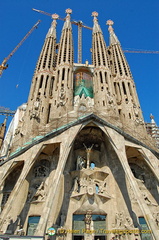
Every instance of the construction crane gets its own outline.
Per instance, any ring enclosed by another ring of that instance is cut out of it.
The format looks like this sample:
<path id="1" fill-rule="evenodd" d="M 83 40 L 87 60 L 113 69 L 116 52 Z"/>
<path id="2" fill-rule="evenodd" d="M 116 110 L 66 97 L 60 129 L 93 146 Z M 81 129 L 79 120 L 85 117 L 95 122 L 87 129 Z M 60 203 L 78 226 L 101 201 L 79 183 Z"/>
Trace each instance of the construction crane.
<path id="1" fill-rule="evenodd" d="M 19 43 L 5 59 L 4 57 L 4 59 L 0 66 L 0 76 L 2 75 L 3 71 L 4 70 L 8 68 L 8 64 L 7 63 L 8 61 L 13 55 L 17 50 L 29 36 L 34 30 L 36 27 L 37 29 L 38 24 L 42 21 L 38 20 L 36 23 L 24 37 Z"/>
<path id="2" fill-rule="evenodd" d="M 82 28 L 86 28 L 87 29 L 92 30 L 92 28 L 88 26 L 84 25 L 82 21 L 71 21 L 71 23 L 78 26 L 78 63 L 82 63 Z M 43 14 L 48 16 L 52 17 L 53 14 L 52 14 L 39 10 L 33 8 L 32 10 Z M 60 18 L 57 19 L 65 21 L 65 18 L 58 17 Z"/>
<path id="3" fill-rule="evenodd" d="M 139 53 L 152 54 L 159 54 L 159 51 L 145 50 L 122 50 L 126 53 Z"/>
<path id="4" fill-rule="evenodd" d="M 8 108 L 7 108 L 0 106 L 0 115 L 5 115 L 6 117 L 10 116 L 14 116 L 14 115 L 16 111 L 13 111 Z"/>

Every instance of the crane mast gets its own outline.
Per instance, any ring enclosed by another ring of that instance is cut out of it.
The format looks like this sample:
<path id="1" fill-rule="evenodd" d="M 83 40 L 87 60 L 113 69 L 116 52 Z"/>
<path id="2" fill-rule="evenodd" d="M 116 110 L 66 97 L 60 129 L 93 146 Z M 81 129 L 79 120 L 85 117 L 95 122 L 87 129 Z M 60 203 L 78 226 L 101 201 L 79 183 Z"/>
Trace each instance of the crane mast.
<path id="1" fill-rule="evenodd" d="M 40 21 L 39 19 L 36 23 L 24 37 L 19 43 L 6 58 L 5 57 L 0 66 L 0 76 L 2 75 L 3 71 L 3 70 L 7 69 L 8 65 L 7 64 L 8 61 L 18 49 L 29 36 L 34 30 L 36 27 L 37 29 L 37 27 L 40 22 Z"/>

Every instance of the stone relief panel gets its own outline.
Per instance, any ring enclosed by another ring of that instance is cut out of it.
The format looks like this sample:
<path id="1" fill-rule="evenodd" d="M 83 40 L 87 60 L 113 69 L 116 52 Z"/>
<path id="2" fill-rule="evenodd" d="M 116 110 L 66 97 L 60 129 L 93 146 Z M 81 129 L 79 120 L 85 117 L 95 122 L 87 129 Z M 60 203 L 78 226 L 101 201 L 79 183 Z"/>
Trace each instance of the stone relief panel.
<path id="1" fill-rule="evenodd" d="M 140 161 L 137 165 L 137 163 L 133 161 L 129 162 L 129 165 L 136 181 L 142 194 L 144 200 L 147 205 L 154 206 L 158 206 L 159 199 L 158 194 L 158 190 L 156 186 L 158 185 L 155 176 L 154 177 L 151 171 L 150 171 L 144 162 L 140 160 Z"/>
<path id="2" fill-rule="evenodd" d="M 46 189 L 47 187 L 45 183 L 43 182 L 40 184 L 36 184 L 31 186 L 28 193 L 28 202 L 40 202 L 45 200 L 46 194 Z"/>
<path id="3" fill-rule="evenodd" d="M 134 227 L 133 222 L 131 217 L 127 216 L 124 216 L 126 215 L 122 212 L 119 212 L 115 214 L 115 223 L 113 224 L 113 228 L 118 229 L 134 229 Z"/>
<path id="4" fill-rule="evenodd" d="M 107 179 L 108 174 L 105 174 L 105 179 L 103 180 L 102 181 L 99 177 L 98 179 L 98 174 L 95 174 L 95 172 L 91 173 L 93 172 L 89 171 L 88 176 L 84 170 L 83 172 L 83 177 L 78 177 L 76 176 L 73 183 L 73 186 L 70 192 L 71 193 L 71 197 L 76 197 L 80 195 L 87 194 L 91 196 L 92 195 L 97 194 L 100 196 L 102 196 L 109 199 L 111 197 L 109 193 L 109 191 L 107 187 Z"/>
<path id="5" fill-rule="evenodd" d="M 47 187 L 46 180 L 49 175 L 50 171 L 50 164 L 49 160 L 45 159 L 42 159 L 38 161 L 33 169 L 33 171 L 32 175 L 29 189 L 28 193 L 27 202 L 41 202 L 45 200 L 46 195 L 46 191 Z"/>

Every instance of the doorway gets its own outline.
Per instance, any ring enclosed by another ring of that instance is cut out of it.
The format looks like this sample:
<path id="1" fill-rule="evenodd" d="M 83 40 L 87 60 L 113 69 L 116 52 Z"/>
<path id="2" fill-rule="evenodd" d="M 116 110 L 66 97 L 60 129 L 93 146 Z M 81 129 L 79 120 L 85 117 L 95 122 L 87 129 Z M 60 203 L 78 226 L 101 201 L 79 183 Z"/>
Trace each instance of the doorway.
<path id="1" fill-rule="evenodd" d="M 106 237 L 104 236 L 96 236 L 95 235 L 94 240 L 106 240 Z"/>
<path id="2" fill-rule="evenodd" d="M 84 236 L 74 236 L 74 240 L 84 240 Z"/>

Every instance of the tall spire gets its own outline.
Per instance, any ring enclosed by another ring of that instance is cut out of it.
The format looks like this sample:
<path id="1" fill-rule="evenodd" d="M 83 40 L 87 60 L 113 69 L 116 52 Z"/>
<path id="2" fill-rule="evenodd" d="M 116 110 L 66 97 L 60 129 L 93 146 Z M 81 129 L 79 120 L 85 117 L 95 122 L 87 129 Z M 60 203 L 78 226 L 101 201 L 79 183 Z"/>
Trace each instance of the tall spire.
<path id="1" fill-rule="evenodd" d="M 112 26 L 113 26 L 114 22 L 112 20 L 108 20 L 106 24 L 109 25 L 108 30 L 110 34 L 110 45 L 113 44 L 118 44 L 116 43 L 120 44 L 120 43 L 115 33 L 114 34 L 114 30 Z"/>
<path id="2" fill-rule="evenodd" d="M 57 22 L 56 21 L 59 17 L 59 15 L 55 13 L 55 14 L 52 15 L 52 19 L 53 19 L 52 23 L 47 35 L 46 34 L 46 38 L 50 37 L 54 37 L 52 38 L 56 39 L 56 28 Z"/>
<path id="3" fill-rule="evenodd" d="M 56 14 L 53 14 L 52 16 L 53 20 L 50 28 L 46 36 L 44 44 L 38 61 L 36 69 L 36 72 L 43 71 L 44 69 L 47 70 L 52 71 L 55 64 L 55 57 L 56 39 L 56 24 L 57 26 L 56 20 L 60 17 Z"/>
<path id="4" fill-rule="evenodd" d="M 113 71 L 114 69 L 114 74 L 116 74 L 120 76 L 124 76 L 127 77 L 132 78 L 132 74 L 131 73 L 130 68 L 124 54 L 119 41 L 117 37 L 114 32 L 114 29 L 112 27 L 114 23 L 112 20 L 108 20 L 106 24 L 109 25 L 108 30 L 110 34 L 110 46 L 112 46 L 112 51 L 114 66 Z"/>
<path id="5" fill-rule="evenodd" d="M 140 105 L 136 91 L 135 86 L 131 72 L 127 61 L 123 51 L 120 43 L 117 37 L 114 32 L 113 26 L 114 22 L 112 20 L 108 20 L 106 24 L 109 25 L 108 30 L 110 34 L 110 45 L 108 49 L 110 66 L 114 79 L 113 78 L 114 83 L 114 87 L 116 99 L 116 102 L 118 106 L 118 109 L 119 115 L 123 124 L 123 127 L 127 129 L 132 127 L 136 129 L 137 128 L 133 126 L 138 126 L 140 127 L 142 132 L 142 130 L 146 131 L 141 110 Z"/>
<path id="6" fill-rule="evenodd" d="M 67 10 L 66 8 L 67 17 L 66 15 L 66 20 L 63 27 L 63 31 L 65 29 L 72 29 L 71 23 L 70 20 L 70 15 L 72 12 L 72 11 L 69 7 Z"/>
<path id="7" fill-rule="evenodd" d="M 57 59 L 57 65 L 55 77 L 54 88 L 53 90 L 54 102 L 51 106 L 50 115 L 50 119 L 52 119 L 55 117 L 54 114 L 55 111 L 61 115 L 65 114 L 68 110 L 68 105 L 70 110 L 72 106 L 73 90 L 73 59 L 73 45 L 72 30 L 70 18 L 70 14 L 72 13 L 72 9 L 66 9 L 66 19 L 63 27 L 59 45 Z"/>
<path id="8" fill-rule="evenodd" d="M 67 13 L 66 19 L 63 27 L 62 34 L 60 40 L 59 49 L 58 53 L 57 64 L 62 64 L 66 63 L 73 64 L 73 47 L 72 34 L 72 30 L 70 18 L 70 13 L 71 15 L 72 11 L 71 9 L 66 9 L 66 13 Z"/>
<path id="9" fill-rule="evenodd" d="M 106 48 L 106 44 L 104 40 L 103 34 L 100 27 L 98 23 L 98 18 L 97 20 L 98 13 L 94 11 L 92 14 L 93 18 L 94 25 L 93 26 L 93 31 L 92 48 L 92 56 L 93 64 L 96 66 L 104 66 L 108 67 L 108 60 Z"/>
<path id="10" fill-rule="evenodd" d="M 56 39 L 56 24 L 57 26 L 56 20 L 60 17 L 56 14 L 53 14 L 52 17 L 53 20 L 47 34 L 38 60 L 33 78 L 29 96 L 27 109 L 26 111 L 26 115 L 25 119 L 29 118 L 31 120 L 30 129 L 28 130 L 32 131 L 32 127 L 33 129 L 37 123 L 46 124 L 48 121 L 48 115 L 50 103 L 50 99 L 52 96 L 53 87 L 54 79 L 56 64 L 56 46 L 57 48 Z M 29 133 L 25 133 L 23 134 L 27 134 Z"/>
<path id="11" fill-rule="evenodd" d="M 114 92 L 113 87 L 114 87 L 112 83 L 111 74 L 109 67 L 108 59 L 108 55 L 105 41 L 100 27 L 98 23 L 98 18 L 97 20 L 98 13 L 94 11 L 92 14 L 93 18 L 94 26 L 93 24 L 92 44 L 92 61 L 95 68 L 94 69 L 94 88 L 96 93 L 94 97 L 95 99 L 95 107 L 102 110 L 103 109 L 109 109 L 109 113 L 112 110 L 114 115 L 115 103 L 115 99 L 113 99 Z"/>
<path id="12" fill-rule="evenodd" d="M 98 23 L 98 18 L 97 20 L 98 14 L 99 13 L 95 11 L 93 12 L 92 13 L 93 18 L 94 16 L 93 22 L 94 20 L 93 33 L 97 33 L 98 32 L 102 33 L 102 31 Z"/>

